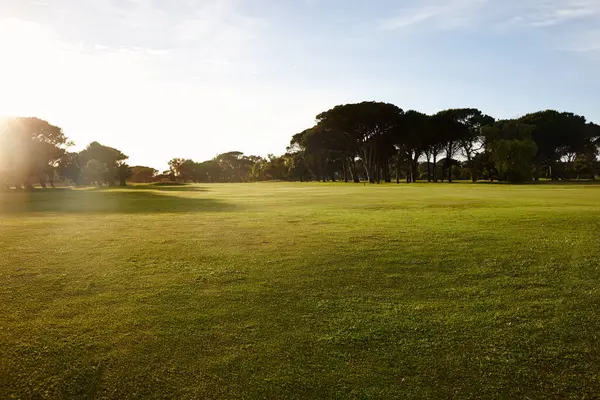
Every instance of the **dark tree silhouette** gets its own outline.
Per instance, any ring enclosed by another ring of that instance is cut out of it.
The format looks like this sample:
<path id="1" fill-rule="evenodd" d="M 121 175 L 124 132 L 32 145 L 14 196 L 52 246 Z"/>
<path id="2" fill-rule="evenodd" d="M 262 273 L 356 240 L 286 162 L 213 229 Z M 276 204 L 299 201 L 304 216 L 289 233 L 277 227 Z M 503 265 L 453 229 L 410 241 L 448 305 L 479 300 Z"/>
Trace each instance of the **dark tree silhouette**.
<path id="1" fill-rule="evenodd" d="M 161 173 L 150 167 L 138 166 L 131 168 L 126 163 L 128 157 L 119 150 L 93 142 L 79 153 L 66 152 L 70 144 L 61 129 L 37 118 L 12 118 L 0 122 L 0 188 L 31 187 L 36 181 L 44 188 L 48 183 L 53 186 L 55 176 L 75 184 L 126 185 L 127 181 L 145 183 L 156 181 L 202 182 L 251 182 L 268 180 L 333 181 L 378 183 L 405 180 L 410 183 L 425 179 L 430 182 L 459 179 L 476 181 L 480 179 L 522 181 L 529 179 L 528 168 L 532 169 L 535 181 L 545 177 L 552 179 L 594 179 L 599 170 L 600 126 L 587 121 L 585 117 L 571 113 L 547 110 L 525 115 L 517 120 L 495 122 L 494 118 L 475 108 L 455 108 L 428 115 L 412 110 L 405 112 L 394 104 L 379 102 L 364 102 L 336 106 L 317 115 L 313 126 L 292 136 L 285 155 L 248 156 L 239 151 L 226 152 L 202 162 L 176 157 L 169 161 L 169 170 Z M 527 157 L 533 149 L 536 154 Z"/>

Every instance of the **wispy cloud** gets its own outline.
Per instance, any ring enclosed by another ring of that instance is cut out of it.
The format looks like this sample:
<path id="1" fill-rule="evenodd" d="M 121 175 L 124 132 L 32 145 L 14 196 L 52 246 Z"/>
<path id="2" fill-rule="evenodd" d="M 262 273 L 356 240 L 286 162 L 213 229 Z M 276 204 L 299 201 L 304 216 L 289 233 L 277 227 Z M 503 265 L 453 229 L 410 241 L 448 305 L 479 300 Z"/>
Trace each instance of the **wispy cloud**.
<path id="1" fill-rule="evenodd" d="M 491 30 L 498 33 L 519 32 L 523 30 L 549 30 L 548 40 L 552 40 L 561 50 L 572 50 L 582 52 L 600 52 L 598 28 L 600 24 L 600 0 L 510 0 L 501 2 L 494 0 L 452 0 L 448 1 L 428 0 L 420 3 L 418 7 L 398 9 L 392 16 L 377 20 L 377 29 L 386 31 L 431 30 Z"/>
<path id="2" fill-rule="evenodd" d="M 431 0 L 420 3 L 419 7 L 398 9 L 391 17 L 384 18 L 378 21 L 378 28 L 385 30 L 392 30 L 414 28 L 421 25 L 431 29 L 463 28 L 468 26 L 479 27 L 490 24 L 497 25 L 504 25 L 509 24 L 530 27 L 548 27 L 586 18 L 600 20 L 600 1 L 594 0 L 512 0 L 501 2 L 489 0 L 456 0 L 444 1 Z"/>
<path id="3" fill-rule="evenodd" d="M 472 19 L 476 17 L 477 11 L 489 0 L 451 0 L 449 1 L 429 1 L 421 2 L 418 7 L 405 8 L 397 11 L 392 16 L 381 19 L 378 23 L 379 29 L 384 30 L 396 30 L 414 27 L 426 23 L 428 27 L 445 29 L 461 27 Z"/>
<path id="4" fill-rule="evenodd" d="M 578 0 L 556 0 L 541 2 L 530 0 L 520 3 L 516 3 L 509 15 L 515 24 L 527 27 L 540 27 L 538 28 L 557 26 L 571 22 L 586 19 L 596 19 L 600 18 L 600 3 L 596 1 Z"/>
<path id="5" fill-rule="evenodd" d="M 600 61 L 600 29 L 592 29 L 590 30 L 578 31 L 566 36 L 563 40 L 561 47 L 563 50 L 575 52 L 577 53 L 588 54 L 593 57 L 596 61 Z"/>
<path id="6" fill-rule="evenodd" d="M 259 45 L 258 38 L 266 25 L 266 20 L 247 15 L 242 12 L 244 0 L 192 0 L 177 2 L 166 2 L 150 0 L 90 0 L 83 2 L 76 0 L 66 0 L 56 3 L 23 1 L 22 5 L 10 9 L 18 19 L 25 15 L 29 20 L 58 34 L 63 42 L 70 46 L 93 51 L 99 49 L 105 51 L 139 51 L 146 54 L 163 55 L 170 54 L 185 58 L 185 63 L 196 62 L 199 68 L 214 69 L 215 64 L 221 67 L 234 64 L 235 60 L 246 55 Z M 0 3 L 0 12 L 4 11 Z"/>

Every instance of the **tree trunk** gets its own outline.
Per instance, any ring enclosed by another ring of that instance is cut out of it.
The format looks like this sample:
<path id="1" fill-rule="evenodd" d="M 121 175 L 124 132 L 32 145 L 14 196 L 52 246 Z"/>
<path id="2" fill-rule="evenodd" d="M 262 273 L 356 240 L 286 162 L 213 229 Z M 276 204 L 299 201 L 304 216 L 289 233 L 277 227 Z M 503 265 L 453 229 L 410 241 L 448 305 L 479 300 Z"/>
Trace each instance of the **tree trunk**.
<path id="1" fill-rule="evenodd" d="M 376 183 L 380 183 L 379 170 L 378 160 L 377 155 L 377 150 L 376 146 L 374 146 L 371 152 L 371 174 Z"/>
<path id="2" fill-rule="evenodd" d="M 437 169 L 437 155 L 435 152 L 433 155 L 433 179 L 434 183 L 437 183 L 437 173 L 436 175 Z"/>
<path id="3" fill-rule="evenodd" d="M 416 183 L 418 175 L 418 156 L 416 153 L 413 161 L 412 162 L 412 172 L 413 170 L 412 177 L 412 182 L 415 183 Z"/>
<path id="4" fill-rule="evenodd" d="M 365 170 L 366 177 L 369 182 L 370 183 L 374 183 L 374 178 L 371 173 L 371 167 L 370 165 L 371 159 L 369 156 L 370 154 L 368 154 L 366 149 L 363 149 L 363 153 L 364 157 L 362 163 Z M 370 153 L 370 149 L 369 148 L 369 153 Z"/>
<path id="5" fill-rule="evenodd" d="M 400 176 L 401 160 L 400 153 L 399 151 L 397 156 L 396 171 L 396 183 L 399 184 L 400 182 Z"/>
<path id="6" fill-rule="evenodd" d="M 385 180 L 386 183 L 391 183 L 391 175 L 390 160 L 388 159 L 386 159 L 384 164 Z"/>
<path id="7" fill-rule="evenodd" d="M 472 159 L 470 153 L 471 152 L 467 152 L 467 160 L 469 167 L 472 182 L 474 183 L 478 180 L 477 179 L 474 166 L 472 163 Z"/>
<path id="8" fill-rule="evenodd" d="M 452 184 L 452 175 L 451 177 L 452 171 L 452 158 L 454 154 L 453 153 L 454 142 L 450 140 L 447 144 L 446 151 L 446 161 L 448 169 L 448 182 Z"/>
<path id="9" fill-rule="evenodd" d="M 47 188 L 46 181 L 46 177 L 44 173 L 43 173 L 39 175 L 38 179 L 41 187 L 45 189 Z"/>
<path id="10" fill-rule="evenodd" d="M 348 183 L 348 172 L 347 161 L 344 157 L 342 160 L 342 165 L 344 182 L 347 183 Z"/>
<path id="11" fill-rule="evenodd" d="M 427 161 L 427 170 L 428 182 L 431 182 L 432 179 L 431 172 L 430 153 L 426 153 Z"/>
<path id="12" fill-rule="evenodd" d="M 368 168 L 369 182 L 370 183 L 374 184 L 375 182 L 375 172 L 373 168 L 372 151 L 372 149 L 369 150 L 369 155 L 368 159 L 364 160 Z"/>
<path id="13" fill-rule="evenodd" d="M 349 161 L 350 161 L 350 168 L 352 176 L 354 183 L 360 183 L 360 180 L 357 173 L 356 167 L 356 163 L 354 158 L 352 156 Z"/>

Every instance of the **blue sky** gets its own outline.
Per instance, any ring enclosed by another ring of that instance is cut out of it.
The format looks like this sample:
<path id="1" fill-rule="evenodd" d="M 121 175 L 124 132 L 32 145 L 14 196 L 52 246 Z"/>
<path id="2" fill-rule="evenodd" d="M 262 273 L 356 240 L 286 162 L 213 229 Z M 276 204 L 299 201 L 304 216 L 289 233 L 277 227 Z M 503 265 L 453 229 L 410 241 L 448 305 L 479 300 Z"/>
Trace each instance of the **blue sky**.
<path id="1" fill-rule="evenodd" d="M 169 157 L 183 157 L 204 160 L 224 151 L 239 150 L 251 154 L 283 153 L 291 135 L 312 125 L 315 115 L 339 103 L 372 100 L 392 102 L 403 108 L 431 113 L 449 107 L 476 107 L 497 118 L 510 118 L 549 107 L 579 113 L 600 124 L 600 0 L 427 0 L 421 1 L 293 0 L 0 0 L 0 115 L 40 116 L 61 127 L 80 149 L 93 140 L 119 148 L 130 156 L 130 163 L 165 168 Z"/>

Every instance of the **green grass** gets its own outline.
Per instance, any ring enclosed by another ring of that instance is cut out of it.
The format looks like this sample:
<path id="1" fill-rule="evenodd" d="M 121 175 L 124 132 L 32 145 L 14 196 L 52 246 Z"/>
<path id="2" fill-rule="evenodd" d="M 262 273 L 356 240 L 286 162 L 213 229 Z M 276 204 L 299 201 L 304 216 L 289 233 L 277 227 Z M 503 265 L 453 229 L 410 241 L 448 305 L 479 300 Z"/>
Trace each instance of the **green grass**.
<path id="1" fill-rule="evenodd" d="M 54 190 L 0 194 L 0 398 L 99 399 L 158 398 L 566 398 L 595 398 L 600 392 L 600 185 L 474 185 L 468 184 L 364 185 L 271 183 L 246 185 L 150 186 L 108 190 Z"/>

